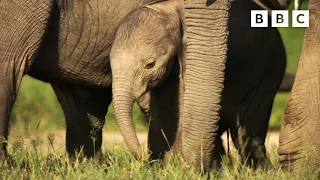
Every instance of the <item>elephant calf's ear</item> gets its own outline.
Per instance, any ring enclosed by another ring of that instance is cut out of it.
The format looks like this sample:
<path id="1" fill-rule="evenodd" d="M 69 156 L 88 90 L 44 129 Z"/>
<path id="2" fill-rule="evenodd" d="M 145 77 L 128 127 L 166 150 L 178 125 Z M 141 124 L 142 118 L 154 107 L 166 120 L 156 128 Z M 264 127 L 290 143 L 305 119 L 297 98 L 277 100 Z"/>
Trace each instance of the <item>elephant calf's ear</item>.
<path id="1" fill-rule="evenodd" d="M 185 70 L 186 58 L 187 43 L 187 39 L 185 35 L 184 36 L 186 27 L 184 15 L 183 15 L 182 11 L 178 10 L 179 18 L 179 36 L 177 44 L 177 52 L 179 67 L 179 79 L 183 80 Z"/>

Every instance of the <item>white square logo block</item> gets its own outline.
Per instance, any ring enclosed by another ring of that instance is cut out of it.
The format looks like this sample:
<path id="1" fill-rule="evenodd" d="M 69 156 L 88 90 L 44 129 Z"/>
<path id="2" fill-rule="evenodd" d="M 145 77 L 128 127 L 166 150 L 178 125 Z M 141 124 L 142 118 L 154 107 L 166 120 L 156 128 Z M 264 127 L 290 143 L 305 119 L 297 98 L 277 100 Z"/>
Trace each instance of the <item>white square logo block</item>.
<path id="1" fill-rule="evenodd" d="M 288 27 L 289 25 L 289 15 L 288 10 L 273 10 L 272 13 L 271 22 L 272 20 L 271 24 L 272 22 L 272 27 Z"/>
<path id="2" fill-rule="evenodd" d="M 266 10 L 251 10 L 251 27 L 268 27 L 268 11 Z"/>
<path id="3" fill-rule="evenodd" d="M 309 27 L 309 10 L 293 10 L 292 13 L 292 27 Z"/>

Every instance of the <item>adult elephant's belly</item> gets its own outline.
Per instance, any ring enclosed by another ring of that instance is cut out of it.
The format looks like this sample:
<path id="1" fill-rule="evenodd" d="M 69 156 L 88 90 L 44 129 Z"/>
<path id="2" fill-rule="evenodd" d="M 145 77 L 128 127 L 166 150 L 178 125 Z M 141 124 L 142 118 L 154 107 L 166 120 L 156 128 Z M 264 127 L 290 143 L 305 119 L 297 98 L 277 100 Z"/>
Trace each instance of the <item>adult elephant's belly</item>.
<path id="1" fill-rule="evenodd" d="M 49 26 L 38 55 L 33 63 L 29 74 L 34 77 L 43 81 L 51 82 L 55 81 L 92 86 L 106 87 L 110 85 L 111 81 L 111 71 L 108 57 L 117 28 L 119 24 L 125 17 L 129 13 L 134 9 L 149 2 L 151 0 L 120 0 L 116 1 L 112 0 L 89 0 L 84 3 L 81 1 L 65 1 L 61 0 L 60 4 L 54 12 Z"/>

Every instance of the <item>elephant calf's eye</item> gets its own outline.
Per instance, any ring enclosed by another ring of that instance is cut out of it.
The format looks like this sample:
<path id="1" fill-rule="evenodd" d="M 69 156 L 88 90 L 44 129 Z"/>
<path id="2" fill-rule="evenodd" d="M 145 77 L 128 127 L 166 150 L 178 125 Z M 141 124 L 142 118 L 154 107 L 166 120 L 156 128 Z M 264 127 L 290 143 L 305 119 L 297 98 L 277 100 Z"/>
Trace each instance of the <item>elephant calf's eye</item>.
<path id="1" fill-rule="evenodd" d="M 155 61 L 149 61 L 148 63 L 147 61 L 144 68 L 146 69 L 150 69 L 154 67 L 155 65 Z"/>

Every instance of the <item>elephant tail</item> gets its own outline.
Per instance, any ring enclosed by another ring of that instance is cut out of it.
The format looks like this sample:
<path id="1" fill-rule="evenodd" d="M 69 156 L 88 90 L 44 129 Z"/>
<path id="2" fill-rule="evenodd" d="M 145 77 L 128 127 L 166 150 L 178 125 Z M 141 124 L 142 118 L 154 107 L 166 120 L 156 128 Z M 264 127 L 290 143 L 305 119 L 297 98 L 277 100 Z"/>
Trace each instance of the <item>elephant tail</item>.
<path id="1" fill-rule="evenodd" d="M 295 78 L 295 73 L 290 73 L 286 72 L 283 78 L 279 88 L 278 91 L 279 92 L 290 92 L 293 86 L 293 85 Z"/>

